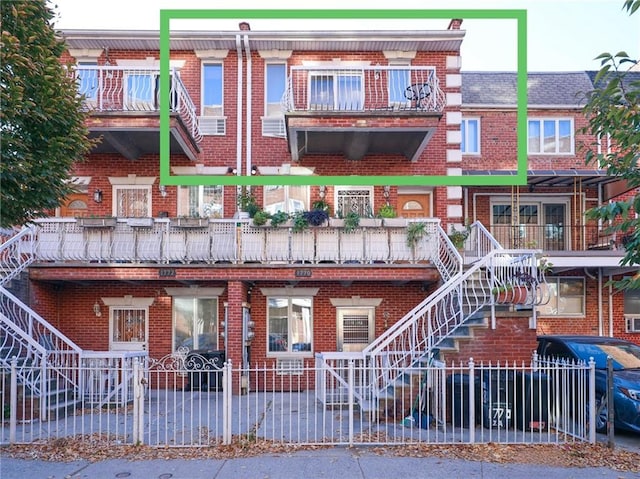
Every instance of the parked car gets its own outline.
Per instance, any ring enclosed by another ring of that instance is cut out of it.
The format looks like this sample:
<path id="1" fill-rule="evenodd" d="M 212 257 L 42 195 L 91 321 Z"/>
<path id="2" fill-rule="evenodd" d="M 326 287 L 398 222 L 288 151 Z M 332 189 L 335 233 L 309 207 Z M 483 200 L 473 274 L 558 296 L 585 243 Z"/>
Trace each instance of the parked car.
<path id="1" fill-rule="evenodd" d="M 640 433 L 640 346 L 631 342 L 615 338 L 592 336 L 539 336 L 537 352 L 540 357 L 548 357 L 581 361 L 588 363 L 591 357 L 595 360 L 596 374 L 596 430 L 601 433 L 606 431 L 608 414 L 607 403 L 607 357 L 611 356 L 613 360 L 614 418 L 614 427 Z"/>

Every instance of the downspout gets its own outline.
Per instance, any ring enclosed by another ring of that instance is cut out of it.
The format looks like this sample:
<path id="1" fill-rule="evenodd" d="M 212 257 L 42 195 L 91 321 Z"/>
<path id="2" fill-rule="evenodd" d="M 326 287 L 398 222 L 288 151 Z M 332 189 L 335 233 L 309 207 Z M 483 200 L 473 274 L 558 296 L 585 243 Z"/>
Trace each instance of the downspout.
<path id="1" fill-rule="evenodd" d="M 244 51 L 247 58 L 247 71 L 246 96 L 247 100 L 246 115 L 246 175 L 250 176 L 252 172 L 252 61 L 251 52 L 249 44 L 249 39 L 248 35 L 244 35 Z"/>
<path id="2" fill-rule="evenodd" d="M 609 337 L 613 337 L 614 333 L 613 328 L 613 300 L 612 302 L 613 294 L 613 287 L 611 283 L 613 279 L 612 275 L 609 275 L 609 299 L 608 303 L 609 325 Z"/>
<path id="3" fill-rule="evenodd" d="M 242 149 L 242 123 L 243 117 L 242 113 L 243 101 L 242 91 L 243 67 L 243 61 L 241 41 L 240 35 L 236 35 L 237 67 L 237 120 L 236 143 L 236 175 L 241 175 Z"/>

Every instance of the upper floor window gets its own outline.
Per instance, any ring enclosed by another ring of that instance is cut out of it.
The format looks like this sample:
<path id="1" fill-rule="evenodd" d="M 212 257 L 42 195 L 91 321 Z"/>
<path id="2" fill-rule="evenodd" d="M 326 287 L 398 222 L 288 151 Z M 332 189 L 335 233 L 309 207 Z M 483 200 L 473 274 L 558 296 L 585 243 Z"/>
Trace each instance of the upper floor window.
<path id="1" fill-rule="evenodd" d="M 264 210 L 272 214 L 279 211 L 283 211 L 291 214 L 298 211 L 303 211 L 308 209 L 309 201 L 309 185 L 269 185 L 264 187 Z"/>
<path id="2" fill-rule="evenodd" d="M 388 72 L 388 81 L 389 103 L 391 107 L 402 107 L 408 103 L 406 92 L 407 87 L 411 84 L 410 77 L 411 79 L 410 69 L 390 69 Z"/>
<path id="3" fill-rule="evenodd" d="M 93 102 L 97 102 L 98 90 L 98 75 L 97 62 L 79 62 L 78 67 L 76 71 L 77 75 L 78 87 L 79 93 L 84 96 L 86 101 Z"/>
<path id="4" fill-rule="evenodd" d="M 585 291 L 584 278 L 557 277 L 555 278 L 547 278 L 548 291 L 550 298 L 548 303 L 537 307 L 538 314 L 546 316 L 585 316 Z"/>
<path id="5" fill-rule="evenodd" d="M 202 68 L 202 116 L 223 116 L 223 71 L 221 63 L 205 63 Z"/>
<path id="6" fill-rule="evenodd" d="M 463 118 L 461 124 L 461 137 L 462 135 L 461 149 L 462 153 L 469 154 L 480 154 L 480 119 L 476 118 Z"/>
<path id="7" fill-rule="evenodd" d="M 528 154 L 573 154 L 574 150 L 574 135 L 573 120 L 569 118 L 561 118 L 559 119 L 549 118 L 543 119 L 528 119 Z"/>
<path id="8" fill-rule="evenodd" d="M 152 209 L 151 206 L 151 185 L 113 185 L 114 206 L 115 216 L 120 217 L 150 217 Z"/>
<path id="9" fill-rule="evenodd" d="M 363 107 L 363 85 L 361 72 L 344 70 L 339 72 L 329 70 L 325 72 L 312 72 L 310 75 L 310 84 L 309 97 L 310 109 L 325 110 L 335 110 L 348 111 L 361 110 Z"/>
<path id="10" fill-rule="evenodd" d="M 178 192 L 178 216 L 187 216 L 217 218 L 223 217 L 223 190 L 222 186 L 216 185 L 198 185 L 196 186 L 180 186 Z"/>
<path id="11" fill-rule="evenodd" d="M 268 63 L 266 66 L 265 93 L 265 116 L 281 116 L 282 114 L 281 99 L 286 87 L 286 63 Z"/>

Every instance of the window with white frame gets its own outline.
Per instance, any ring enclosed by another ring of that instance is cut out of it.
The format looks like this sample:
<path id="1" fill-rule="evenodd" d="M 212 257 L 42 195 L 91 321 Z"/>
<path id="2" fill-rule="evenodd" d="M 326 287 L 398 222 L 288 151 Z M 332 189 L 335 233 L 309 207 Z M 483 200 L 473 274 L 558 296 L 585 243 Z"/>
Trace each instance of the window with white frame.
<path id="1" fill-rule="evenodd" d="M 151 185 L 113 185 L 114 203 L 114 210 L 115 216 L 132 218 L 141 217 L 150 217 L 152 209 L 151 200 Z"/>
<path id="2" fill-rule="evenodd" d="M 362 72 L 346 70 L 336 71 L 329 70 L 325 71 L 310 72 L 309 83 L 309 108 L 313 110 L 329 110 L 352 111 L 362 110 L 363 106 L 363 89 Z"/>
<path id="3" fill-rule="evenodd" d="M 312 351 L 313 335 L 313 298 L 305 296 L 288 297 L 284 296 L 267 297 L 267 353 L 308 353 Z"/>
<path id="4" fill-rule="evenodd" d="M 408 66 L 408 62 L 400 64 L 393 62 L 395 63 L 390 63 L 390 68 L 388 71 L 388 83 L 389 105 L 393 107 L 401 107 L 406 105 L 410 105 L 410 100 L 407 99 L 406 92 L 407 87 L 411 84 L 411 75 L 409 69 L 402 69 L 401 66 Z"/>
<path id="5" fill-rule="evenodd" d="M 263 209 L 269 213 L 273 214 L 279 211 L 283 211 L 287 213 L 293 213 L 309 209 L 309 185 L 268 185 L 264 187 L 264 196 Z"/>
<path id="6" fill-rule="evenodd" d="M 185 216 L 219 218 L 223 218 L 223 187 L 219 185 L 196 185 L 194 186 L 180 186 L 178 190 L 178 216 Z"/>
<path id="7" fill-rule="evenodd" d="M 266 63 L 265 68 L 265 116 L 282 116 L 283 114 L 281 104 L 281 99 L 286 87 L 286 63 Z"/>
<path id="8" fill-rule="evenodd" d="M 335 211 L 338 216 L 344 216 L 353 211 L 362 217 L 371 217 L 373 211 L 373 187 L 365 187 L 343 186 L 335 188 Z"/>
<path id="9" fill-rule="evenodd" d="M 182 297 L 178 296 L 173 298 L 173 351 L 185 346 L 188 350 L 218 350 L 218 297 Z"/>
<path id="10" fill-rule="evenodd" d="M 624 316 L 626 323 L 626 332 L 635 332 L 640 333 L 640 290 L 634 289 L 625 289 L 623 293 L 624 295 Z"/>
<path id="11" fill-rule="evenodd" d="M 462 138 L 461 145 L 461 151 L 465 154 L 480 154 L 480 118 L 463 118 L 461 124 L 461 134 Z"/>
<path id="12" fill-rule="evenodd" d="M 223 116 L 223 70 L 222 63 L 204 63 L 202 67 L 202 116 Z"/>
<path id="13" fill-rule="evenodd" d="M 572 118 L 545 118 L 541 119 L 528 119 L 528 154 L 573 154 L 574 150 L 574 126 Z"/>
<path id="14" fill-rule="evenodd" d="M 97 103 L 99 82 L 99 73 L 97 67 L 97 62 L 79 62 L 77 70 L 76 70 L 79 95 L 84 95 L 86 101 L 93 104 Z"/>
<path id="15" fill-rule="evenodd" d="M 548 303 L 537 307 L 538 314 L 542 316 L 564 316 L 581 317 L 585 315 L 585 285 L 584 278 L 580 277 L 554 277 L 550 278 L 546 278 L 549 297 L 550 298 Z M 545 287 L 545 285 L 540 286 Z"/>

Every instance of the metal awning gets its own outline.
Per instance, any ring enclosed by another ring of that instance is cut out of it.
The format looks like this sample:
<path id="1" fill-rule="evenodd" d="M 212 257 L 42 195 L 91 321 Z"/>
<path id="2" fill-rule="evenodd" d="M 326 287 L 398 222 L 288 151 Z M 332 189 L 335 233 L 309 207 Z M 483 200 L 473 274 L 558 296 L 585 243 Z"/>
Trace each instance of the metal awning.
<path id="1" fill-rule="evenodd" d="M 527 184 L 532 187 L 538 186 L 543 187 L 572 187 L 578 179 L 582 187 L 586 187 L 602 185 L 623 181 L 619 178 L 608 175 L 606 170 L 588 169 L 558 169 L 556 170 L 527 170 Z M 486 176 L 513 176 L 517 175 L 517 170 L 465 170 L 462 175 L 469 176 L 483 175 Z"/>

